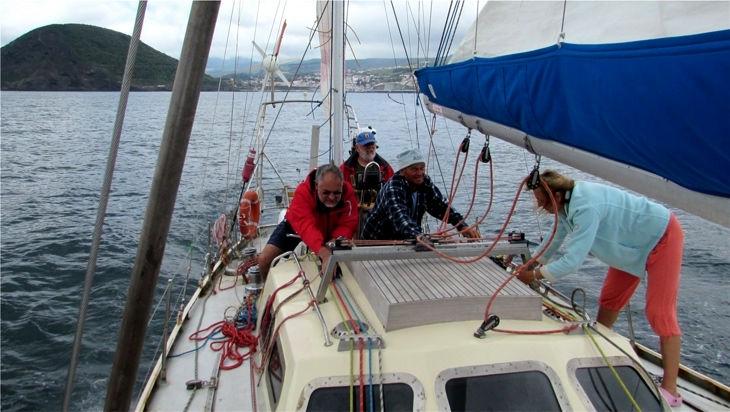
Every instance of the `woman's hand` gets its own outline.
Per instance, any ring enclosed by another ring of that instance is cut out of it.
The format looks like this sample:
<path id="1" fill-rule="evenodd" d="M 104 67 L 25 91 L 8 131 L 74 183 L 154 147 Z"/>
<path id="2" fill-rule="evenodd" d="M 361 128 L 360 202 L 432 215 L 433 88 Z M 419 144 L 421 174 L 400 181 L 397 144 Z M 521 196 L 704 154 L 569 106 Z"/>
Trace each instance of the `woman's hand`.
<path id="1" fill-rule="evenodd" d="M 518 274 L 517 277 L 519 280 L 528 285 L 535 281 L 543 278 L 538 267 L 533 270 L 525 270 Z"/>

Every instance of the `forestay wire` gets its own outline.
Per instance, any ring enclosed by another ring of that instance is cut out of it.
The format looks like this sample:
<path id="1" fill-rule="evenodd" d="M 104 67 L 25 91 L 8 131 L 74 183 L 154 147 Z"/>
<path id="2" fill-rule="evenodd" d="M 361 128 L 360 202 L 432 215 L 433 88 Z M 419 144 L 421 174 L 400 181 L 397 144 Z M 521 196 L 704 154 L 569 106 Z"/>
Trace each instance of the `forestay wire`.
<path id="1" fill-rule="evenodd" d="M 141 0 L 138 4 L 138 8 L 134 27 L 130 42 L 122 83 L 120 96 L 110 149 L 107 161 L 106 172 L 100 193 L 100 197 L 92 243 L 85 278 L 77 326 L 73 343 L 71 359 L 69 366 L 63 404 L 63 411 L 69 411 L 70 401 L 73 390 L 75 375 L 80 349 L 87 310 L 96 267 L 97 258 L 108 202 L 116 161 L 131 83 L 132 74 L 134 69 L 147 2 L 146 0 Z"/>

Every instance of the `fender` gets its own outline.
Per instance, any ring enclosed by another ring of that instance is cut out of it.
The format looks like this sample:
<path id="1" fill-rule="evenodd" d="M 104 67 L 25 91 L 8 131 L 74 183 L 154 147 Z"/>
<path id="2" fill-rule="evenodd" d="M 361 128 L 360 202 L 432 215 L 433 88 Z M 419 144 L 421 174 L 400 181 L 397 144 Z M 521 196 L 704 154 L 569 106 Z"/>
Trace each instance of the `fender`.
<path id="1" fill-rule="evenodd" d="M 252 239 L 256 237 L 258 232 L 257 231 L 261 213 L 259 197 L 256 190 L 247 190 L 241 200 L 239 207 L 239 228 L 242 235 L 245 239 Z"/>

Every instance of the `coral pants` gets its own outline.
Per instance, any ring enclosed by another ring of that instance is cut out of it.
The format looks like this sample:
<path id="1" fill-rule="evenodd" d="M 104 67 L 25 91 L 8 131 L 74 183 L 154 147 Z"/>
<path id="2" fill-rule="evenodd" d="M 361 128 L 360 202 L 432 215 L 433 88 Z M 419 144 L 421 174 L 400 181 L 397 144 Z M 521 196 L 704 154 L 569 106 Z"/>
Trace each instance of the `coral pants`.
<path id="1" fill-rule="evenodd" d="M 647 276 L 646 306 L 645 311 L 650 325 L 657 335 L 664 337 L 675 336 L 681 336 L 681 331 L 677 319 L 677 298 L 680 280 L 684 238 L 684 233 L 676 217 L 672 212 L 666 231 L 648 257 L 646 266 Z M 639 284 L 641 279 L 626 272 L 610 267 L 602 288 L 599 303 L 604 308 L 614 311 L 620 311 L 629 301 Z"/>

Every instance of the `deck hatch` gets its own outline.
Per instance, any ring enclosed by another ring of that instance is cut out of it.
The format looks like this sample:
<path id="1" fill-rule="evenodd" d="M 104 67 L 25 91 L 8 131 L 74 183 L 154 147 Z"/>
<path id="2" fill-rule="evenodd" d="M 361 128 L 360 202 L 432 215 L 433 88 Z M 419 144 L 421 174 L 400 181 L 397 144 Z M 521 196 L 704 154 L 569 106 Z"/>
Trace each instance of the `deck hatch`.
<path id="1" fill-rule="evenodd" d="M 482 319 L 487 301 L 509 275 L 489 258 L 470 264 L 455 264 L 440 258 L 424 258 L 420 259 L 402 259 L 349 262 L 348 266 L 373 307 L 386 331 L 441 322 Z M 493 306 L 493 311 L 503 319 L 540 320 L 542 299 L 539 295 L 520 282 L 513 279 L 500 293 Z"/>

